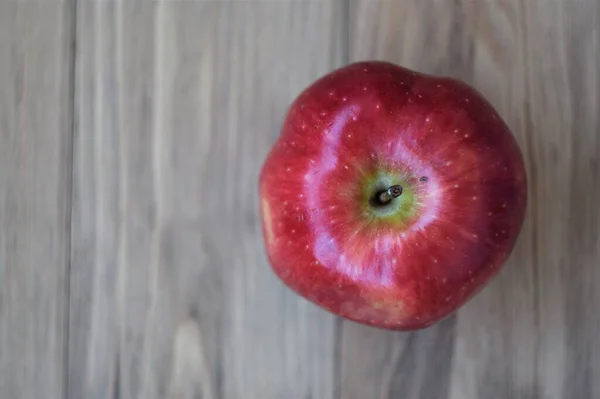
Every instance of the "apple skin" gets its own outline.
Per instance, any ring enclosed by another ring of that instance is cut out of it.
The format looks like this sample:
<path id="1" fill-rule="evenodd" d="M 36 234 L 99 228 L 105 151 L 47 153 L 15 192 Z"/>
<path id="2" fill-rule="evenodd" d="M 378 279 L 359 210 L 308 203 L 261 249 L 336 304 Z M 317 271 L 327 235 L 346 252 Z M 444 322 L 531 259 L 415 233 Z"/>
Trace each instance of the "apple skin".
<path id="1" fill-rule="evenodd" d="M 303 91 L 291 104 L 278 139 L 267 156 L 260 172 L 259 187 L 262 229 L 267 256 L 274 273 L 293 291 L 327 311 L 352 321 L 384 329 L 411 330 L 425 328 L 452 314 L 484 287 L 501 268 L 512 251 L 524 221 L 527 202 L 527 182 L 522 154 L 513 135 L 498 113 L 476 90 L 457 80 L 420 73 L 384 61 L 363 61 L 342 67 L 320 78 Z M 391 183 L 402 183 L 405 192 L 382 210 L 367 200 Z"/>

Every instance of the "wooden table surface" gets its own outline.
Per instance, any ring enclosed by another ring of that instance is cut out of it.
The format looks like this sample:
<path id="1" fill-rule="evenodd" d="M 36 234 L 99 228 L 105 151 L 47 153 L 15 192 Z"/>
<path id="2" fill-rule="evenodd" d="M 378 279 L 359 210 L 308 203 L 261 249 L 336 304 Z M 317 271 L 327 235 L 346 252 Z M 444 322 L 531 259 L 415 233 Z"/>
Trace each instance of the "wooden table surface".
<path id="1" fill-rule="evenodd" d="M 600 398 L 600 1 L 592 0 L 77 0 L 0 0 L 0 399 L 42 398 L 97 399 L 397 399 Z M 411 333 L 385 332 L 341 320 L 296 297 L 276 279 L 266 263 L 258 219 L 257 178 L 260 165 L 276 136 L 289 102 L 314 79 L 336 67 L 364 59 L 384 59 L 426 72 L 457 77 L 477 87 L 498 109 L 514 131 L 524 153 L 530 183 L 528 217 L 511 260 L 495 281 L 452 317 L 429 329 Z"/>

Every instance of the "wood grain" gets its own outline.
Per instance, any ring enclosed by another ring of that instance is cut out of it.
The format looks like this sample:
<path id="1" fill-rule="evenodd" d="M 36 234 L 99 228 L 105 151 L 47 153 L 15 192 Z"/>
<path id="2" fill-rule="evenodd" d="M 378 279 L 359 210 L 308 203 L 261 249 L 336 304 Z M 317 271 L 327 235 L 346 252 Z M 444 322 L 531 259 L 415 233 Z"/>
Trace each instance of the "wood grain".
<path id="1" fill-rule="evenodd" d="M 71 53 L 70 42 L 70 17 L 67 3 L 22 2 L 2 1 L 0 5 L 0 398 L 42 398 L 59 399 L 63 397 L 65 328 L 67 295 L 68 233 L 68 219 L 70 212 L 70 130 L 71 116 L 69 74 Z"/>
<path id="2" fill-rule="evenodd" d="M 600 0 L 286 0 L 98 1 L 10 0 L 0 2 L 0 398 L 137 399 L 397 399 L 599 398 L 600 389 L 600 202 Z M 526 158 L 530 203 L 526 222 L 513 255 L 497 279 L 456 314 L 428 330 L 410 333 L 385 332 L 338 319 L 289 292 L 274 276 L 266 262 L 258 219 L 257 178 L 262 160 L 273 143 L 290 101 L 312 80 L 347 62 L 375 58 L 395 62 L 420 71 L 456 77 L 476 87 L 496 106 L 514 132 Z"/>
<path id="3" fill-rule="evenodd" d="M 334 3 L 253 4 L 208 2 L 81 2 L 78 7 L 77 122 L 74 195 L 69 394 L 71 398 L 336 398 L 336 319 L 293 295 L 277 281 L 266 263 L 257 213 L 257 181 L 259 166 L 276 136 L 287 105 L 304 85 L 342 62 L 343 28 Z"/>

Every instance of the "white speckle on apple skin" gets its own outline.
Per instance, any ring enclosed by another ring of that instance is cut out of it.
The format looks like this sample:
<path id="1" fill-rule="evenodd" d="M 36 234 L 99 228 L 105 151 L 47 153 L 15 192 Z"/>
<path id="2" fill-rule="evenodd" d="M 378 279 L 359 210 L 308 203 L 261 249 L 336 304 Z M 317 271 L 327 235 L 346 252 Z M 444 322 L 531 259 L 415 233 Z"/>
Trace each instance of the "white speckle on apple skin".
<path id="1" fill-rule="evenodd" d="M 345 102 L 347 101 L 347 97 L 342 97 L 342 101 Z"/>

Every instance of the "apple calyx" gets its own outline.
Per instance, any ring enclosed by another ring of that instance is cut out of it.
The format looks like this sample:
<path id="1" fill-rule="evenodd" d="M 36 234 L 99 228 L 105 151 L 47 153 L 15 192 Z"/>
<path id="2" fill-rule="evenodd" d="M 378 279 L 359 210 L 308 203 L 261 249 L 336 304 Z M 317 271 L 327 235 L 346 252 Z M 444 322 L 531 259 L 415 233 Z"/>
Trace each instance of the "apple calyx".
<path id="1" fill-rule="evenodd" d="M 395 165 L 378 165 L 374 169 L 366 170 L 356 182 L 351 184 L 360 205 L 357 216 L 366 225 L 373 223 L 380 225 L 394 226 L 401 229 L 407 229 L 417 220 L 422 210 L 423 199 L 427 192 L 427 187 L 412 176 L 410 172 L 402 169 Z"/>

